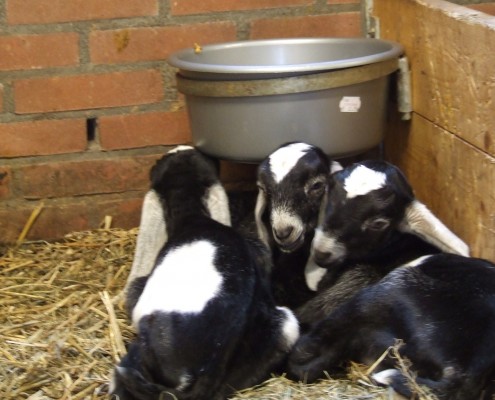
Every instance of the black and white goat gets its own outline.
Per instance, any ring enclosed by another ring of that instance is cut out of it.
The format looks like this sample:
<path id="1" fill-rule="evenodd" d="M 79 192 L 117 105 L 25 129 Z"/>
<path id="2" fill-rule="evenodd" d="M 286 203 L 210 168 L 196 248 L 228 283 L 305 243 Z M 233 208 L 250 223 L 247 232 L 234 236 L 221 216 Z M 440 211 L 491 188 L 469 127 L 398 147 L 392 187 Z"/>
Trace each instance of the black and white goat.
<path id="1" fill-rule="evenodd" d="M 319 222 L 312 244 L 312 258 L 316 261 L 305 270 L 307 285 L 317 291 L 317 295 L 297 310 L 296 314 L 302 323 L 307 324 L 323 318 L 339 305 L 349 299 L 361 288 L 376 282 L 396 267 L 411 261 L 421 256 L 443 252 L 468 255 L 469 250 L 466 244 L 454 234 L 419 201 L 415 198 L 412 188 L 400 170 L 387 162 L 370 160 L 351 165 L 331 176 L 327 195 L 323 202 Z"/>
<path id="2" fill-rule="evenodd" d="M 495 292 L 495 265 L 487 261 L 453 254 L 443 253 L 422 257 L 392 271 L 380 281 L 361 290 L 351 299 L 338 307 L 297 342 L 289 360 L 289 370 L 294 377 L 310 382 L 324 377 L 323 370 L 331 373 L 350 360 L 369 365 L 380 358 L 400 338 L 404 344 L 398 348 L 399 356 L 412 362 L 410 368 L 416 376 L 416 384 L 427 385 L 440 399 L 457 400 L 489 400 L 495 397 Z M 380 362 L 373 377 L 376 382 L 393 387 L 396 391 L 409 398 L 413 398 L 414 384 L 404 376 L 393 353 Z"/>
<path id="3" fill-rule="evenodd" d="M 167 230 L 165 224 L 165 217 L 163 213 L 164 208 L 161 203 L 160 196 L 155 187 L 152 187 L 145 195 L 142 208 L 140 224 L 133 261 L 132 267 L 125 286 L 124 293 L 126 293 L 130 284 L 137 278 L 149 275 L 154 265 L 159 252 L 163 246 L 167 241 Z M 231 217 L 229 208 L 227 195 L 217 176 L 212 175 L 208 183 L 197 188 L 196 196 L 201 199 L 203 208 L 211 218 L 226 225 L 231 226 Z M 168 153 L 191 149 L 191 146 L 186 146 L 182 145 L 177 147 Z M 160 182 L 154 184 L 159 186 Z"/>
<path id="4" fill-rule="evenodd" d="M 318 218 L 321 201 L 326 191 L 328 178 L 331 168 L 341 167 L 336 163 L 331 164 L 327 156 L 317 147 L 301 142 L 295 142 L 282 145 L 261 162 L 258 168 L 258 185 L 259 189 L 255 212 L 255 217 L 259 238 L 272 250 L 274 263 L 271 279 L 274 296 L 278 303 L 294 308 L 302 304 L 315 294 L 305 285 L 304 270 L 309 259 L 310 248 Z"/>
<path id="5" fill-rule="evenodd" d="M 298 323 L 291 311 L 283 307 L 276 307 L 270 293 L 263 266 L 258 264 L 260 250 L 265 250 L 265 246 L 255 247 L 230 227 L 212 218 L 216 206 L 205 200 L 205 196 L 218 181 L 217 172 L 211 161 L 192 148 L 180 147 L 157 162 L 151 171 L 152 190 L 162 208 L 163 224 L 166 230 L 166 244 L 159 252 L 154 268 L 149 275 L 136 278 L 129 285 L 127 305 L 132 315 L 132 321 L 137 331 L 137 338 L 130 346 L 127 354 L 115 369 L 110 392 L 120 400 L 183 399 L 224 399 L 234 391 L 259 383 L 284 362 L 299 333 Z M 228 204 L 224 204 L 222 215 L 228 211 Z"/>

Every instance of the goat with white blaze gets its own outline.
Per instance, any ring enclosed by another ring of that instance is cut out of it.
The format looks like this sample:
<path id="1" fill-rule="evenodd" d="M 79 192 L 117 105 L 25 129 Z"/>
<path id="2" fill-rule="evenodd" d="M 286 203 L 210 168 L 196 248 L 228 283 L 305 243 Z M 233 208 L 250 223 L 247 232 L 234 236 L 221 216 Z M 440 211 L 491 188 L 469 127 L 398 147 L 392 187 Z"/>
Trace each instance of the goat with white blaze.
<path id="1" fill-rule="evenodd" d="M 308 300 L 313 294 L 306 285 L 304 278 L 305 265 L 309 262 L 310 248 L 316 225 L 321 201 L 326 191 L 328 178 L 331 167 L 338 167 L 337 163 L 331 164 L 329 158 L 318 147 L 300 142 L 284 144 L 268 156 L 258 167 L 258 185 L 259 189 L 255 212 L 256 223 L 259 237 L 273 251 L 274 268 L 272 272 L 272 288 L 277 302 L 294 308 Z"/>
<path id="2" fill-rule="evenodd" d="M 331 175 L 328 192 L 323 202 L 318 224 L 312 244 L 312 253 L 315 263 L 307 267 L 305 273 L 308 286 L 317 291 L 317 295 L 297 310 L 296 314 L 302 323 L 310 323 L 322 319 L 343 302 L 347 301 L 361 288 L 376 282 L 392 270 L 421 256 L 444 252 L 468 256 L 469 252 L 468 246 L 445 226 L 424 204 L 417 200 L 406 178 L 398 168 L 384 161 L 368 160 L 351 165 Z"/>
<path id="3" fill-rule="evenodd" d="M 110 392 L 120 400 L 186 399 L 191 400 L 224 399 L 235 391 L 259 383 L 283 364 L 292 346 L 299 336 L 298 323 L 291 311 L 283 307 L 276 307 L 271 296 L 264 266 L 258 262 L 265 259 L 259 252 L 265 248 L 245 239 L 232 228 L 214 219 L 212 209 L 220 204 L 205 201 L 205 196 L 218 180 L 217 171 L 211 161 L 194 149 L 181 147 L 158 161 L 151 171 L 152 188 L 162 208 L 163 224 L 166 230 L 166 243 L 159 252 L 151 274 L 135 278 L 129 285 L 127 305 L 138 335 L 128 348 L 128 353 L 114 371 Z M 227 215 L 229 204 L 223 203 L 223 210 L 217 209 L 218 215 Z"/>

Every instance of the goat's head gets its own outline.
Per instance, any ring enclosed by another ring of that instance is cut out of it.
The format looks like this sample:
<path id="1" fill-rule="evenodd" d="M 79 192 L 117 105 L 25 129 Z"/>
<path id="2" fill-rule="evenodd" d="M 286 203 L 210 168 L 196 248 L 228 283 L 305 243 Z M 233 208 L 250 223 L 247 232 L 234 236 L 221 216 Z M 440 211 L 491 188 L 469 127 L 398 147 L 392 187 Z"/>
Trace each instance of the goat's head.
<path id="1" fill-rule="evenodd" d="M 264 160 L 258 168 L 258 184 L 259 190 L 255 213 L 259 236 L 262 241 L 270 247 L 274 242 L 283 251 L 292 252 L 301 246 L 309 232 L 312 233 L 317 223 L 319 206 L 326 191 L 330 167 L 329 160 L 322 150 L 314 146 L 304 143 L 297 142 L 283 145 Z"/>
<path id="2" fill-rule="evenodd" d="M 465 255 L 469 253 L 468 246 L 456 236 L 421 203 L 415 197 L 411 187 L 402 172 L 394 166 L 383 161 L 365 161 L 350 166 L 332 175 L 330 179 L 328 193 L 322 205 L 318 228 L 316 230 L 312 246 L 313 258 L 318 265 L 328 267 L 349 258 L 362 258 L 375 251 L 384 248 L 389 242 L 391 235 L 395 232 L 412 233 L 443 251 Z"/>
<path id="3" fill-rule="evenodd" d="M 171 198 L 176 196 L 176 193 L 184 193 L 192 203 L 198 199 L 201 203 L 200 208 L 212 218 L 226 225 L 231 225 L 227 196 L 224 189 L 219 180 L 217 167 L 214 162 L 191 146 L 177 146 L 156 162 L 150 172 L 151 186 L 152 191 L 156 192 L 165 210 L 172 203 Z M 175 205 L 181 207 L 188 207 L 188 203 Z"/>

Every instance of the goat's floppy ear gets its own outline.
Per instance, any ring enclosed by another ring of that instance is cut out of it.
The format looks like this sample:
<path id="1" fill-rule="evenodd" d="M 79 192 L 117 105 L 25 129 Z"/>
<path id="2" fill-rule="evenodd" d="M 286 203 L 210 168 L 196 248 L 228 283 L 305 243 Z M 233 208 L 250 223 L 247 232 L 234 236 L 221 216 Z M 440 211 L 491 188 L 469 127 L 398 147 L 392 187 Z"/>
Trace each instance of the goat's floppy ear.
<path id="1" fill-rule="evenodd" d="M 266 225 L 263 220 L 263 215 L 265 211 L 267 202 L 265 193 L 262 189 L 258 189 L 258 194 L 255 207 L 255 220 L 259 239 L 269 248 L 270 246 L 270 236 L 268 231 L 268 227 Z"/>
<path id="2" fill-rule="evenodd" d="M 443 224 L 425 205 L 417 200 L 413 200 L 406 210 L 403 222 L 399 225 L 399 230 L 413 234 L 421 238 L 445 252 L 467 256 L 469 256 L 469 247 Z"/>
<path id="3" fill-rule="evenodd" d="M 339 171 L 343 170 L 343 167 L 339 162 L 335 161 L 331 161 L 330 166 L 330 174 L 332 174 Z"/>
<path id="4" fill-rule="evenodd" d="M 227 226 L 231 226 L 231 216 L 229 206 L 229 202 L 228 197 L 223 186 L 219 183 L 214 183 L 208 190 L 203 200 L 204 203 L 209 213 L 211 218 Z"/>
<path id="5" fill-rule="evenodd" d="M 148 275 L 153 269 L 157 256 L 160 250 L 167 241 L 166 224 L 163 207 L 158 195 L 155 190 L 149 190 L 145 196 L 143 204 L 139 229 L 134 257 L 130 273 L 128 277 L 124 291 L 126 292 L 131 282 L 136 278 Z"/>

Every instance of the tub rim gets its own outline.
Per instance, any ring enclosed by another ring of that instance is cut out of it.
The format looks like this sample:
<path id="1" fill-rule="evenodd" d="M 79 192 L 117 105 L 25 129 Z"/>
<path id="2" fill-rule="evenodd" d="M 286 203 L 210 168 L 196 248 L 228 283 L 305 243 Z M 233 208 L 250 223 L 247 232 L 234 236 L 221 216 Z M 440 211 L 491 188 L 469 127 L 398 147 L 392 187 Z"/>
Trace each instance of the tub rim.
<path id="1" fill-rule="evenodd" d="M 192 47 L 179 50 L 168 57 L 167 64 L 184 71 L 190 71 L 202 73 L 225 74 L 273 74 L 314 72 L 352 67 L 375 63 L 398 57 L 403 54 L 403 47 L 398 43 L 382 39 L 368 38 L 298 38 L 276 39 L 245 40 L 205 45 L 199 50 Z M 190 57 L 205 52 L 224 51 L 228 49 L 235 48 L 286 45 L 319 44 L 362 44 L 379 42 L 389 48 L 374 54 L 350 58 L 319 62 L 310 62 L 293 64 L 273 65 L 236 65 L 204 63 L 200 60 L 194 62 L 182 59 L 186 56 Z"/>

